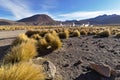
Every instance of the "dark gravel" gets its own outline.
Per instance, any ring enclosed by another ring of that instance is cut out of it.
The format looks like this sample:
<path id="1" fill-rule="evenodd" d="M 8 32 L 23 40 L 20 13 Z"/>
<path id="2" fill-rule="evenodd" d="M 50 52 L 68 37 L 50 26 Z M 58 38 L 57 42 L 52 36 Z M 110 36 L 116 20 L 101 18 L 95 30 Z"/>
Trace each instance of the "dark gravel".
<path id="1" fill-rule="evenodd" d="M 109 65 L 110 66 L 114 69 L 115 69 L 117 65 L 120 65 L 120 39 L 115 38 L 111 37 L 107 38 L 93 38 L 93 36 L 83 36 L 80 38 L 71 38 L 62 40 L 63 42 L 63 47 L 61 49 L 57 50 L 50 54 L 45 56 L 44 57 L 51 61 L 55 64 L 57 68 L 59 73 L 63 76 L 63 80 L 120 80 L 120 78 L 119 77 L 115 78 L 113 77 L 107 78 L 103 77 L 97 73 L 88 69 L 87 71 L 87 69 L 89 62 L 102 62 Z"/>

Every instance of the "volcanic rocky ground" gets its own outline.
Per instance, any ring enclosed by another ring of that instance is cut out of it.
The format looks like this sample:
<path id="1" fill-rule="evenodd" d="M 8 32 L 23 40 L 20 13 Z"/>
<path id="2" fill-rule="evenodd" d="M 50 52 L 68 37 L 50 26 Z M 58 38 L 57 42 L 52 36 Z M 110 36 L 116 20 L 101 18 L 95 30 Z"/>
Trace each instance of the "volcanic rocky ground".
<path id="1" fill-rule="evenodd" d="M 120 40 L 119 38 L 115 38 L 111 36 L 112 37 L 106 38 L 93 38 L 93 36 L 82 36 L 79 38 L 76 37 L 72 38 L 64 39 L 62 40 L 63 44 L 62 48 L 55 51 L 47 55 L 46 55 L 42 57 L 46 58 L 52 62 L 53 62 L 57 69 L 57 72 L 61 75 L 63 76 L 63 80 L 120 80 L 120 78 L 119 76 L 117 77 L 112 76 L 109 78 L 104 77 L 100 75 L 96 72 L 90 69 L 89 68 L 88 66 L 90 62 L 101 62 L 106 64 L 113 68 L 113 69 L 120 70 Z M 18 34 L 19 33 L 24 32 L 26 31 L 11 31 L 13 32 L 5 31 L 6 32 L 2 31 L 0 35 L 0 57 L 1 59 L 10 47 L 10 45 L 15 38 Z M 6 37 L 4 36 L 2 35 L 6 35 Z"/>

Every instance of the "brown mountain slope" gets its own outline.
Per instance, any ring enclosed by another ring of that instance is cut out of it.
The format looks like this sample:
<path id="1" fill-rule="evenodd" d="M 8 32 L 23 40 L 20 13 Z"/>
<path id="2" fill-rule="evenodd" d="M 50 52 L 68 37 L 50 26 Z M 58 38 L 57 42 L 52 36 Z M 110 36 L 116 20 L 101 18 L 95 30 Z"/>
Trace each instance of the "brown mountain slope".
<path id="1" fill-rule="evenodd" d="M 25 25 L 25 23 L 13 21 L 12 20 L 0 19 L 0 25 Z"/>
<path id="2" fill-rule="evenodd" d="M 49 16 L 45 14 L 36 14 L 38 15 L 33 15 L 33 16 L 22 19 L 17 21 L 18 22 L 25 22 L 26 24 L 35 25 L 51 25 L 56 23 L 56 21 L 55 21 Z"/>
<path id="3" fill-rule="evenodd" d="M 6 20 L 4 19 L 0 19 L 0 25 L 12 25 L 16 23 L 15 21 Z"/>
<path id="4" fill-rule="evenodd" d="M 78 21 L 81 23 L 86 23 L 91 22 L 89 23 L 96 25 L 94 24 L 104 25 L 108 24 L 111 25 L 109 24 L 117 25 L 115 24 L 120 24 L 120 15 L 112 14 L 114 15 L 108 15 L 104 14 L 106 15 L 101 15 L 94 18 L 93 18 L 82 20 Z"/>

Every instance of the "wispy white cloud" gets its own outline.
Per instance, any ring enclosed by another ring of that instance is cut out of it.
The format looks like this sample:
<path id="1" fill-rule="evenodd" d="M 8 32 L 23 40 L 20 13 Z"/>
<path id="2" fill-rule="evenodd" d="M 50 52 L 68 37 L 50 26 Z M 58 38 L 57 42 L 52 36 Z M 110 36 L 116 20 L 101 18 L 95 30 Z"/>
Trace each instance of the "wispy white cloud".
<path id="1" fill-rule="evenodd" d="M 15 17 L 11 16 L 0 16 L 0 19 L 12 20 L 15 21 L 17 19 Z"/>
<path id="2" fill-rule="evenodd" d="M 32 1 L 28 0 L 0 0 L 0 4 L 1 2 L 0 7 L 6 8 L 4 9 L 10 11 L 10 13 L 12 13 L 14 17 L 12 18 L 11 16 L 8 18 L 12 19 L 10 18 L 15 19 L 15 18 L 18 19 L 24 18 L 26 17 L 37 14 L 47 14 L 56 20 L 63 20 L 61 21 L 67 20 L 71 20 L 75 19 L 78 20 L 90 18 L 97 17 L 95 16 L 106 14 L 110 15 L 113 14 L 119 14 L 120 16 L 120 11 L 118 10 L 113 10 L 97 11 L 80 11 L 72 12 L 68 13 L 58 14 L 59 10 L 57 13 L 55 12 L 52 14 L 49 13 L 49 10 L 54 9 L 57 7 L 58 0 L 43 0 L 43 1 L 40 5 L 39 3 L 40 7 L 40 11 L 37 7 L 37 11 L 33 10 L 32 9 L 30 5 L 28 4 L 31 3 L 32 5 Z M 34 3 L 33 5 L 35 5 Z M 28 1 L 30 2 L 27 2 Z"/>
<path id="3" fill-rule="evenodd" d="M 23 0 L 0 0 L 0 4 L 1 2 L 0 6 L 3 7 L 11 12 L 13 15 L 14 16 L 18 19 L 28 16 L 32 15 L 32 12 L 31 12 L 27 3 L 28 2 L 26 2 Z"/>
<path id="4" fill-rule="evenodd" d="M 105 11 L 81 11 L 83 12 L 79 11 L 70 13 L 62 14 L 58 14 L 60 15 L 56 16 L 56 20 L 64 20 L 62 21 L 67 20 L 73 20 L 74 19 L 79 20 L 84 19 L 91 18 L 101 15 L 105 14 L 109 15 L 116 14 L 120 15 L 120 11 L 118 10 L 107 10 Z"/>
<path id="5" fill-rule="evenodd" d="M 32 1 L 31 2 L 27 0 L 0 0 L 0 4 L 1 2 L 0 6 L 4 8 L 6 10 L 13 14 L 14 19 L 17 18 L 15 19 L 19 19 L 31 16 L 37 14 L 47 14 L 53 17 L 48 11 L 50 9 L 52 9 L 56 7 L 55 4 L 57 4 L 57 0 L 44 0 L 43 3 L 39 4 L 40 6 L 40 8 L 41 10 L 38 9 L 37 11 L 33 10 L 32 11 L 32 7 L 33 6 L 29 5 L 33 3 L 31 3 Z M 35 5 L 35 4 L 32 5 L 36 6 Z"/>
<path id="6" fill-rule="evenodd" d="M 50 9 L 56 8 L 57 2 L 57 0 L 44 0 L 42 4 L 40 4 L 41 8 L 46 11 Z"/>

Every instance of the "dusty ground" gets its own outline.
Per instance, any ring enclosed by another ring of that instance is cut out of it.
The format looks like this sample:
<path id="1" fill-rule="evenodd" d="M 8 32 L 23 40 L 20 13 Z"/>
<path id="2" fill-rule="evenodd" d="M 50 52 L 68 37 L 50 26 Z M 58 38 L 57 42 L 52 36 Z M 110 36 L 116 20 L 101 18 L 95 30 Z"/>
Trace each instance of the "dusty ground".
<path id="1" fill-rule="evenodd" d="M 87 68 L 87 63 L 91 62 L 89 61 L 98 62 L 103 62 L 109 65 L 113 68 L 116 69 L 120 69 L 120 68 L 116 68 L 117 65 L 120 65 L 120 39 L 115 38 L 111 37 L 107 38 L 93 38 L 93 36 L 83 36 L 80 38 L 71 38 L 62 40 L 63 42 L 63 47 L 61 49 L 57 50 L 52 53 L 48 55 L 44 56 L 44 58 L 46 58 L 53 62 L 57 68 L 57 69 L 62 76 L 63 76 L 63 80 L 120 80 L 120 77 L 114 78 L 115 77 L 108 78 L 104 78 L 106 77 L 101 76 L 95 72 L 88 69 Z M 4 32 L 0 32 L 0 49 L 1 59 L 3 56 L 3 54 L 5 54 L 7 50 L 10 46 L 9 46 L 14 39 L 15 39 L 14 37 L 20 33 L 26 31 L 18 31 L 6 32 L 2 31 Z M 81 65 L 81 61 L 82 59 L 83 63 Z"/>
<path id="2" fill-rule="evenodd" d="M 9 45 L 14 38 L 21 33 L 25 33 L 27 31 L 25 30 L 18 30 L 14 31 L 0 31 L 0 46 L 2 46 Z"/>
<path id="3" fill-rule="evenodd" d="M 63 48 L 60 49 L 60 50 L 53 52 L 53 53 L 46 56 L 44 57 L 46 57 L 50 60 L 56 65 L 58 70 L 59 70 L 62 75 L 64 79 L 65 80 L 120 80 L 120 78 L 116 78 L 112 77 L 113 78 L 107 78 L 103 77 L 96 73 L 95 72 L 87 71 L 86 68 L 87 63 L 92 62 L 90 61 L 97 62 L 101 62 L 105 63 L 109 65 L 113 68 L 116 68 L 117 65 L 120 65 L 120 39 L 112 38 L 113 37 L 107 38 L 93 38 L 93 36 L 83 36 L 85 37 L 77 38 L 71 38 L 63 40 Z M 79 63 L 82 59 L 83 63 L 84 64 L 79 64 Z M 104 79 L 99 79 L 102 78 Z"/>
<path id="4" fill-rule="evenodd" d="M 0 31 L 0 60 L 2 58 L 5 53 L 6 53 L 10 46 L 10 45 L 15 38 L 17 36 L 21 33 L 25 33 L 27 31 L 23 30 L 18 30 L 14 31 Z"/>

